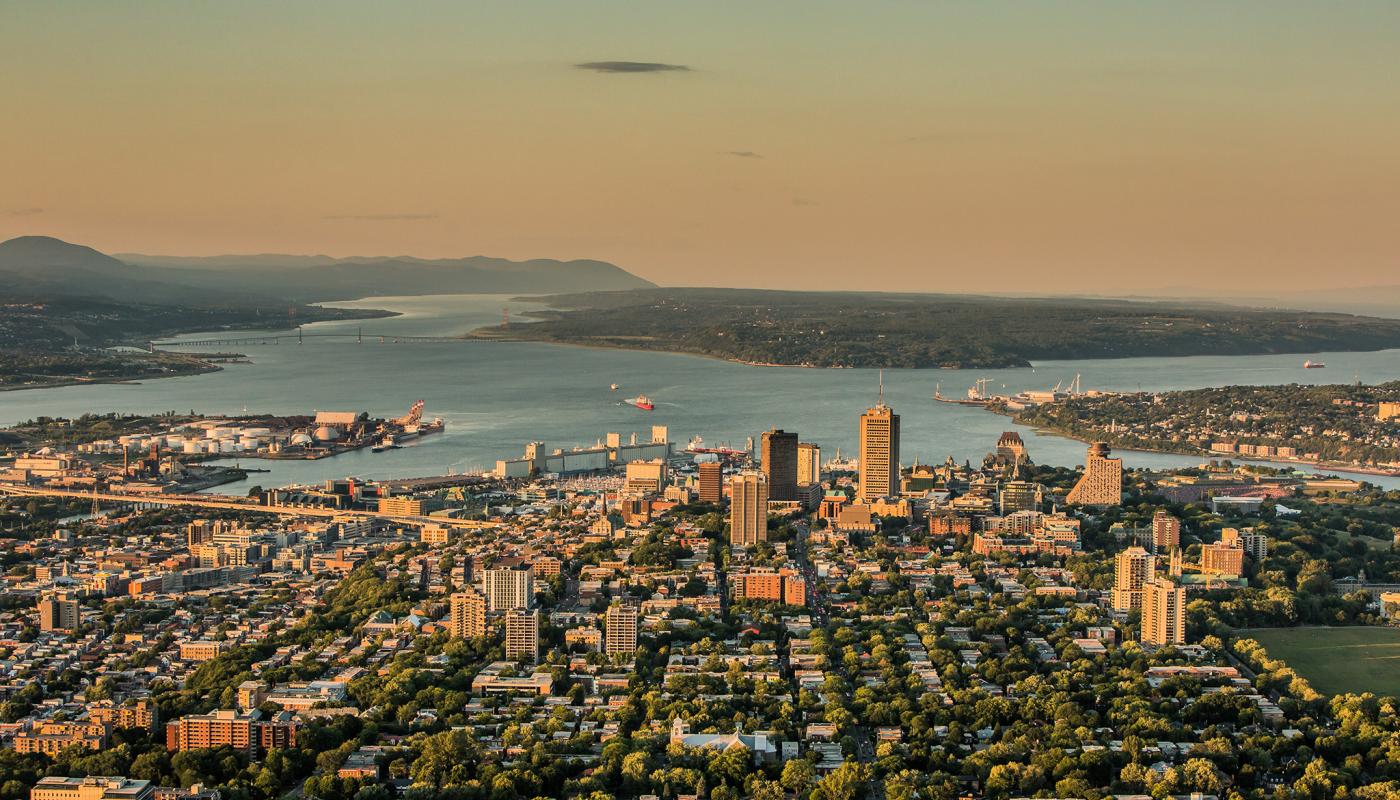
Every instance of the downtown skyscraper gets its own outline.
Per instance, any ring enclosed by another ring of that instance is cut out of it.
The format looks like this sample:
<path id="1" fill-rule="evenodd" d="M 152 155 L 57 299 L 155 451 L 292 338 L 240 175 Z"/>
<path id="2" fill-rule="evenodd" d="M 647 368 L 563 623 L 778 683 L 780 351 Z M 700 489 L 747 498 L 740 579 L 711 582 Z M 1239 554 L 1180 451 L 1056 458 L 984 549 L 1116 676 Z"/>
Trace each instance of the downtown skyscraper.
<path id="1" fill-rule="evenodd" d="M 798 473 L 798 458 L 799 438 L 797 433 L 775 429 L 763 433 L 761 437 L 761 468 L 768 481 L 769 500 L 777 501 L 789 501 L 797 499 Z"/>
<path id="2" fill-rule="evenodd" d="M 858 502 L 867 503 L 880 498 L 897 495 L 900 489 L 900 464 L 899 455 L 900 433 L 900 417 L 884 402 L 883 379 L 881 375 L 879 402 L 860 416 L 859 441 L 860 445 Z"/>
<path id="3" fill-rule="evenodd" d="M 731 479 L 730 545 L 748 547 L 767 540 L 767 519 L 768 485 L 766 475 L 757 471 L 745 471 Z"/>

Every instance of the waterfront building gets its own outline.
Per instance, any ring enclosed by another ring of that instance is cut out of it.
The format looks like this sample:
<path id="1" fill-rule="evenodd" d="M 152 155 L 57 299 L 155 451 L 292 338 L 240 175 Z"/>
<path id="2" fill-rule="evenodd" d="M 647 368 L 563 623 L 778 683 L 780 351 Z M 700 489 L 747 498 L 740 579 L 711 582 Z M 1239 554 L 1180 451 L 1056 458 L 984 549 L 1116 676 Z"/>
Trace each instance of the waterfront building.
<path id="1" fill-rule="evenodd" d="M 1165 578 L 1149 580 L 1144 586 L 1142 592 L 1141 642 L 1149 644 L 1162 645 L 1185 644 L 1186 593 L 1184 588 Z"/>
<path id="2" fill-rule="evenodd" d="M 770 500 L 786 502 L 797 499 L 798 471 L 798 434 L 778 429 L 774 429 L 761 434 L 761 469 L 767 480 Z"/>
<path id="3" fill-rule="evenodd" d="M 1066 501 L 1070 505 L 1093 506 L 1112 506 L 1120 503 L 1122 496 L 1122 459 L 1110 457 L 1110 448 L 1106 443 L 1096 442 L 1089 447 L 1083 474 L 1068 495 Z"/>
<path id="4" fill-rule="evenodd" d="M 501 612 L 513 609 L 525 609 L 532 606 L 534 597 L 533 577 L 528 567 L 502 567 L 482 570 L 482 592 L 487 601 L 487 607 L 490 612 Z"/>
<path id="5" fill-rule="evenodd" d="M 859 437 L 860 444 L 858 502 L 864 503 L 883 497 L 899 494 L 899 471 L 900 419 L 893 409 L 884 402 L 882 381 L 879 401 L 876 406 L 869 409 L 860 416 Z"/>
<path id="6" fill-rule="evenodd" d="M 1013 464 L 1026 459 L 1026 450 L 1024 442 L 1018 433 L 1014 431 L 1008 431 L 1002 433 L 995 447 L 995 452 L 998 459 Z"/>
<path id="7" fill-rule="evenodd" d="M 44 632 L 53 631 L 73 632 L 80 626 L 80 606 L 78 600 L 66 594 L 46 596 L 38 602 L 37 608 L 39 629 Z"/>
<path id="8" fill-rule="evenodd" d="M 1154 555 L 1161 555 L 1180 547 L 1181 521 L 1164 509 L 1159 509 L 1154 515 L 1152 522 L 1151 535 L 1151 550 Z"/>
<path id="9" fill-rule="evenodd" d="M 487 598 L 480 592 L 469 587 L 464 591 L 452 594 L 450 600 L 450 629 L 452 637 L 463 638 L 475 638 L 487 636 Z"/>
<path id="10" fill-rule="evenodd" d="M 1141 609 L 1144 585 L 1155 578 L 1155 558 L 1142 547 L 1134 546 L 1128 548 L 1117 555 L 1115 563 L 1115 582 L 1112 594 L 1112 606 L 1115 610 L 1124 612 Z"/>
<path id="11" fill-rule="evenodd" d="M 797 450 L 797 484 L 800 486 L 804 485 L 821 483 L 821 448 L 815 443 L 799 443 Z"/>
<path id="12" fill-rule="evenodd" d="M 511 610 L 505 614 L 505 654 L 507 659 L 513 661 L 527 661 L 533 664 L 539 660 L 539 641 L 541 614 L 537 611 Z"/>
<path id="13" fill-rule="evenodd" d="M 701 462 L 697 467 L 699 487 L 698 493 L 700 502 L 715 504 L 722 502 L 723 496 L 723 466 L 717 461 Z"/>
<path id="14" fill-rule="evenodd" d="M 635 606 L 619 603 L 615 603 L 608 608 L 605 619 L 606 628 L 605 635 L 605 651 L 608 656 L 630 656 L 637 649 L 639 612 Z"/>
<path id="15" fill-rule="evenodd" d="M 496 461 L 495 476 L 503 478 L 524 478 L 533 474 L 554 473 L 561 475 L 575 475 L 600 471 L 635 461 L 656 459 L 667 460 L 672 454 L 672 445 L 668 439 L 668 432 L 665 426 L 654 426 L 652 430 L 653 441 L 638 442 L 634 433 L 629 442 L 623 442 L 621 434 L 614 432 L 607 433 L 604 441 L 590 447 L 576 447 L 568 450 L 556 449 L 550 452 L 543 441 L 528 442 L 521 458 Z"/>
<path id="16" fill-rule="evenodd" d="M 748 547 L 767 540 L 767 516 L 768 488 L 766 476 L 756 471 L 745 471 L 731 479 L 730 545 Z"/>

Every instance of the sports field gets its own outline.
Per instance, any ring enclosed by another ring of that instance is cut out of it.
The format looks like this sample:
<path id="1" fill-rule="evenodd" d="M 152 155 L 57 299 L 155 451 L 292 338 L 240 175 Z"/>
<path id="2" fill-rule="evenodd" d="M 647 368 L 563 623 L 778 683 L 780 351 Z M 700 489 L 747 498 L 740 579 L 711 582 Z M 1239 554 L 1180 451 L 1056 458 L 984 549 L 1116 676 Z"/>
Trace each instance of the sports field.
<path id="1" fill-rule="evenodd" d="M 1330 694 L 1371 692 L 1383 695 L 1400 696 L 1400 629 L 1376 627 L 1319 628 L 1281 628 L 1241 631 L 1239 636 L 1259 640 L 1271 657 L 1285 662 L 1308 681 L 1319 693 Z"/>

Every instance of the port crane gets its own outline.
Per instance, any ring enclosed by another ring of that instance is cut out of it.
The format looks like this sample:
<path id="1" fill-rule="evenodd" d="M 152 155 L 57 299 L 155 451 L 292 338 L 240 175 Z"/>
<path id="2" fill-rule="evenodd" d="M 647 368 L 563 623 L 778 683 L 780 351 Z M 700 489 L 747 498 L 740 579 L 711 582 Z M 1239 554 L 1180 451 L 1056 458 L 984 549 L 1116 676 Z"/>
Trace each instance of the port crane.
<path id="1" fill-rule="evenodd" d="M 987 385 L 993 379 L 985 377 L 975 379 L 974 384 L 967 393 L 968 399 L 973 400 L 984 400 L 988 398 L 987 391 Z"/>
<path id="2" fill-rule="evenodd" d="M 393 423 L 403 429 L 415 428 L 421 421 L 425 402 L 421 399 L 414 402 L 406 415 L 393 419 Z"/>

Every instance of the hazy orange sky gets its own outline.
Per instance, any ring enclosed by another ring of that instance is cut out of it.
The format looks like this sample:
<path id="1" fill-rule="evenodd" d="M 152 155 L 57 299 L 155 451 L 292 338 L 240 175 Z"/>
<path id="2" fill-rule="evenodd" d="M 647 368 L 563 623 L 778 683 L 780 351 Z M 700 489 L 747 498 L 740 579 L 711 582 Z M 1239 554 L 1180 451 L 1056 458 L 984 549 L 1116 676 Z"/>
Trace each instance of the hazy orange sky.
<path id="1" fill-rule="evenodd" d="M 0 237 L 45 233 L 113 252 L 204 254 L 239 252 L 601 258 L 663 284 L 1003 291 L 1365 285 L 1400 278 L 1400 2 L 928 2 L 596 3 L 0 2 Z"/>

